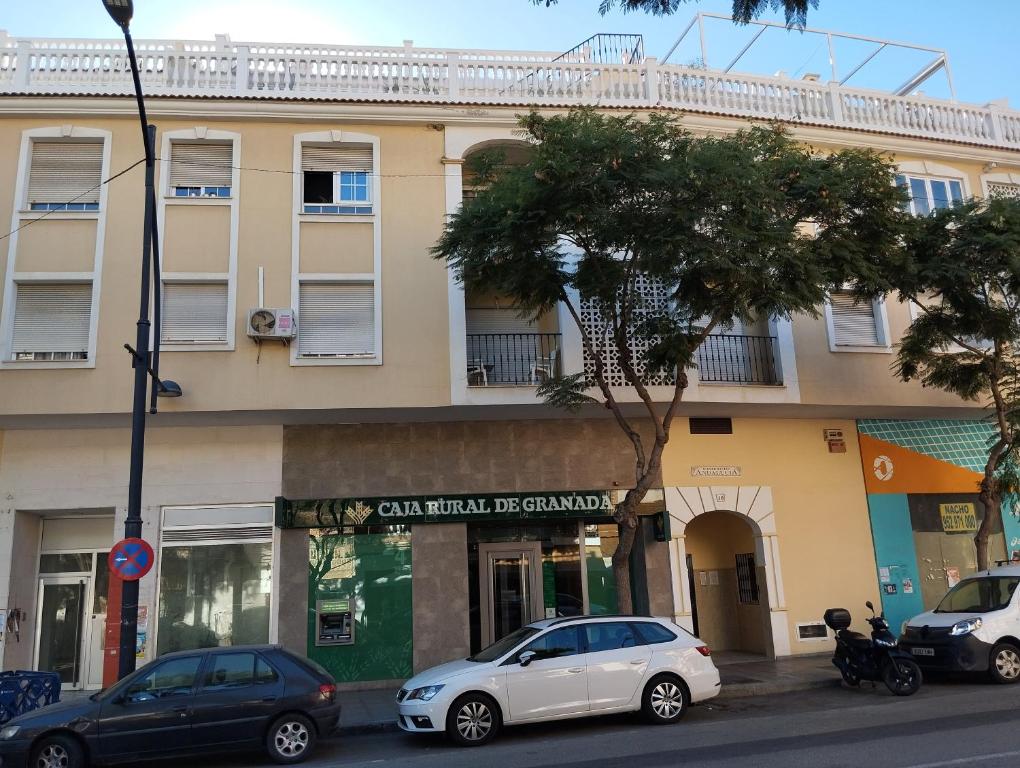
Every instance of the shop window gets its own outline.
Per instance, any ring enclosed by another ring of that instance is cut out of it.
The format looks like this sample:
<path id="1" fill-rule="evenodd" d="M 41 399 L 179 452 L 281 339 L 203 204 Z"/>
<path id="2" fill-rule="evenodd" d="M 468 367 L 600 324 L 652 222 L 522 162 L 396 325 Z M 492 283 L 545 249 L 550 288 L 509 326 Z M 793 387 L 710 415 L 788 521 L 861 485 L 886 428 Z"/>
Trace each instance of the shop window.
<path id="1" fill-rule="evenodd" d="M 615 523 L 585 525 L 585 565 L 587 573 L 589 606 L 588 613 L 592 615 L 616 614 L 617 610 L 617 599 L 615 577 L 612 566 L 612 557 L 617 548 L 619 537 L 619 528 Z"/>
<path id="2" fill-rule="evenodd" d="M 44 554 L 40 555 L 39 574 L 77 573 L 92 572 L 93 553 L 62 553 L 60 554 Z"/>
<path id="3" fill-rule="evenodd" d="M 741 604 L 759 604 L 759 591 L 756 572 L 754 552 L 735 555 L 738 593 L 738 599 Z"/>
<path id="4" fill-rule="evenodd" d="M 172 545 L 162 547 L 159 586 L 157 645 L 159 654 L 196 648 L 268 643 L 269 637 L 272 547 L 271 541 L 260 542 L 191 544 L 186 546 Z"/>

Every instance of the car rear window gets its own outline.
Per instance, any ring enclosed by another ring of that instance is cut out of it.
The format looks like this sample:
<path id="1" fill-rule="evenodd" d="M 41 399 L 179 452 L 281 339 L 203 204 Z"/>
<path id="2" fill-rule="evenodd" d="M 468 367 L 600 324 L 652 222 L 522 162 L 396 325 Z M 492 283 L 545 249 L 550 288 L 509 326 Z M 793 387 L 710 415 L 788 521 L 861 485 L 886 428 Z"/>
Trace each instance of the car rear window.
<path id="1" fill-rule="evenodd" d="M 652 622 L 635 622 L 633 625 L 646 644 L 657 644 L 670 642 L 677 639 L 677 635 L 665 627 L 660 624 Z"/>

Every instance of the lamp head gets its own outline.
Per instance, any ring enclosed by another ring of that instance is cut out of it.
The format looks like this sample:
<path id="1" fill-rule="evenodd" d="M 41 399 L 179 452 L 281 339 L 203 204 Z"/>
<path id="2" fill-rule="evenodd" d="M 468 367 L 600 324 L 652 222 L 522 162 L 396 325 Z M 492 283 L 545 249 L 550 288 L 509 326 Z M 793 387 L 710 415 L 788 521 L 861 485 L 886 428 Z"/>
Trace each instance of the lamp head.
<path id="1" fill-rule="evenodd" d="M 184 394 L 179 384 L 171 380 L 162 380 L 158 382 L 156 395 L 159 397 L 164 397 L 173 398 L 180 397 Z"/>
<path id="2" fill-rule="evenodd" d="M 122 28 L 127 29 L 133 15 L 133 4 L 132 0 L 103 0 L 103 5 L 112 19 Z"/>

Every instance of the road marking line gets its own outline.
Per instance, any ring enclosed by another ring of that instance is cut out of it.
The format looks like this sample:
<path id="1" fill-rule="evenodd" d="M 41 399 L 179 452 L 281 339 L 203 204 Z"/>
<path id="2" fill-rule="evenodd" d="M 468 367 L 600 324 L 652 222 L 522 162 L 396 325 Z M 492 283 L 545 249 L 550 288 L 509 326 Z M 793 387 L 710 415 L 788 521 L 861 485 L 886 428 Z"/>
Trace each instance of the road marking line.
<path id="1" fill-rule="evenodd" d="M 1020 756 L 1020 750 L 984 755 L 977 755 L 944 761 L 905 766 L 904 768 L 942 768 L 950 766 L 963 765 L 976 762 L 980 762 L 1009 757 L 1015 757 Z"/>

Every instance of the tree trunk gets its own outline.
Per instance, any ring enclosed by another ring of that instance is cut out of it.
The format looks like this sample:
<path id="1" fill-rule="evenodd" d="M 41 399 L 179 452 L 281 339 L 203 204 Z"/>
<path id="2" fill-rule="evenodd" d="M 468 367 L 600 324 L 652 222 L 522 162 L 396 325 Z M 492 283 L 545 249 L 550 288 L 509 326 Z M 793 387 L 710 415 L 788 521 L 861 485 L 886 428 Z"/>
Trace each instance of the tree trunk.
<path id="1" fill-rule="evenodd" d="M 976 550 L 977 567 L 978 571 L 987 570 L 989 566 L 989 538 L 996 519 L 1001 519 L 1001 494 L 995 481 L 983 482 L 979 498 L 984 506 L 984 517 L 975 535 L 974 539 Z"/>
<path id="2" fill-rule="evenodd" d="M 633 512 L 619 523 L 619 541 L 613 555 L 612 560 L 617 599 L 617 613 L 628 615 L 633 614 L 633 604 L 631 591 L 630 570 L 630 556 L 636 536 L 638 521 L 637 515 Z"/>

